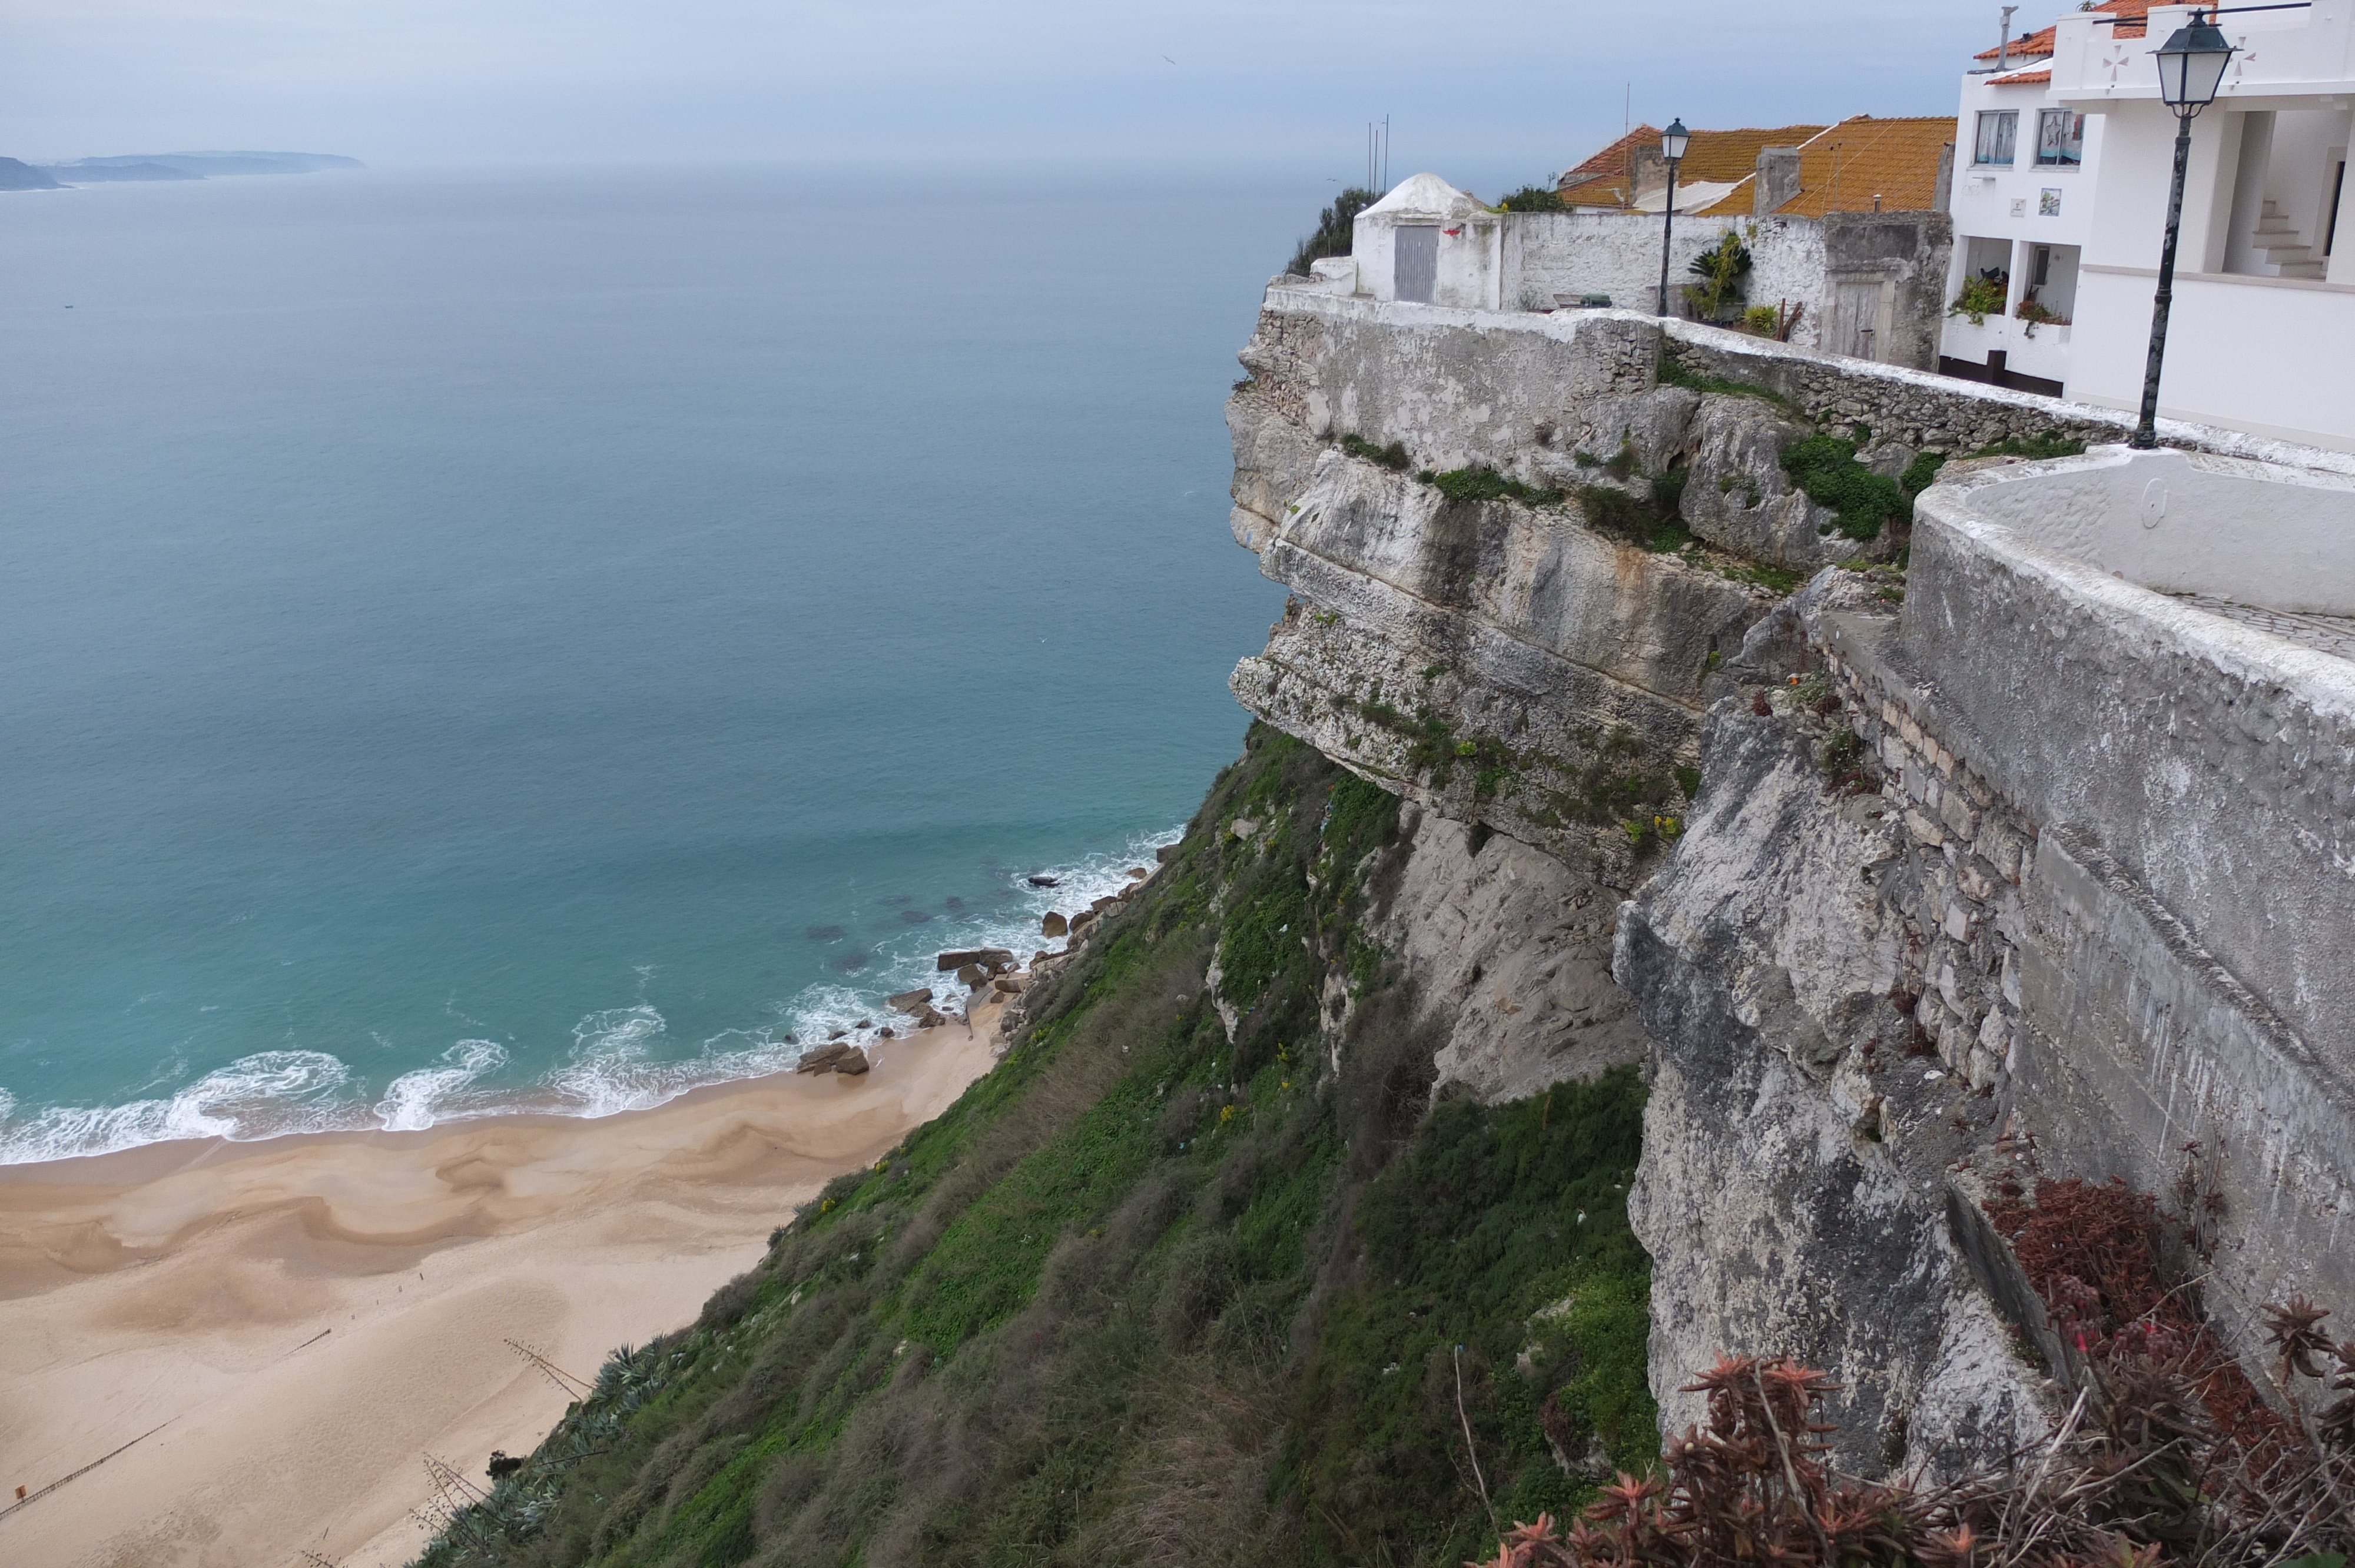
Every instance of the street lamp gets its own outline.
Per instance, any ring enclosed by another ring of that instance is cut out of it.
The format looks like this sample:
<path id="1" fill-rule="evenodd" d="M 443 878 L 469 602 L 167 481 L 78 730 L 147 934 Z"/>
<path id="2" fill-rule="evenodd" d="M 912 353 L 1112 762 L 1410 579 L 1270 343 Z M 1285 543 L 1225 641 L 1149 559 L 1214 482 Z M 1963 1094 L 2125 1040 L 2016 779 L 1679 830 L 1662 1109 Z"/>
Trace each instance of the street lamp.
<path id="1" fill-rule="evenodd" d="M 1664 317 L 1669 314 L 1668 297 L 1669 265 L 1674 207 L 1678 165 L 1688 148 L 1690 134 L 1679 118 L 1673 121 L 1661 136 L 1661 150 L 1668 164 L 1667 199 L 1664 209 L 1664 235 L 1657 314 Z"/>
<path id="2" fill-rule="evenodd" d="M 2156 449 L 2155 418 L 2171 302 L 2182 200 L 2190 146 L 2190 124 L 2200 110 L 2213 101 L 2234 48 L 2201 11 L 2198 11 L 2156 52 L 2161 97 L 2179 122 L 2174 148 L 2173 175 L 2153 312 L 2151 334 L 2139 418 L 2128 445 L 2140 450 Z"/>

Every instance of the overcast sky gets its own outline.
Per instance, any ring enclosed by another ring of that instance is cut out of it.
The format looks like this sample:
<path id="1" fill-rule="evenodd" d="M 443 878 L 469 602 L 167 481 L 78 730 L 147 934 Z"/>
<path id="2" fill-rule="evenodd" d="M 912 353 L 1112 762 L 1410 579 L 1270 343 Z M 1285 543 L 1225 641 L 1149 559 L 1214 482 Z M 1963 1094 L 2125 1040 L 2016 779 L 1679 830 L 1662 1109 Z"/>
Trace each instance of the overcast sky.
<path id="1" fill-rule="evenodd" d="M 1363 122 L 1392 115 L 1395 178 L 1419 168 L 1554 171 L 1619 133 L 1629 84 L 1635 119 L 1717 126 L 1829 119 L 1846 113 L 1953 113 L 1967 53 L 1994 42 L 1998 8 L 1976 0 L 1828 0 L 1777 5 L 1723 0 L 1537 4 L 1532 0 L 0 0 L 0 154 L 33 159 L 221 147 L 344 152 L 379 165 L 682 161 L 1117 157 L 1316 162 L 1322 175 L 1359 174 Z"/>

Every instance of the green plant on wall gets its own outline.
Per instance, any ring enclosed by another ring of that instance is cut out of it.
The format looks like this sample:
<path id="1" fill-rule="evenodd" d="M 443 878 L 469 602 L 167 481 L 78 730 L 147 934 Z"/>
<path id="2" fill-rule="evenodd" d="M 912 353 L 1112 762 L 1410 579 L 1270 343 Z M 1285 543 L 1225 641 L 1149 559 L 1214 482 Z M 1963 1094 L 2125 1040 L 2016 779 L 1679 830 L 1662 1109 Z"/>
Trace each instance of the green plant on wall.
<path id="1" fill-rule="evenodd" d="M 1566 209 L 1558 189 L 1548 186 L 1531 185 L 1524 186 L 1504 196 L 1497 205 L 1497 210 L 1521 212 L 1559 212 Z"/>
<path id="2" fill-rule="evenodd" d="M 1715 320 L 1741 301 L 1741 281 L 1752 270 L 1752 255 L 1737 232 L 1727 230 L 1716 246 L 1700 253 L 1689 263 L 1689 271 L 1700 281 L 1686 288 L 1686 297 L 1698 319 Z"/>

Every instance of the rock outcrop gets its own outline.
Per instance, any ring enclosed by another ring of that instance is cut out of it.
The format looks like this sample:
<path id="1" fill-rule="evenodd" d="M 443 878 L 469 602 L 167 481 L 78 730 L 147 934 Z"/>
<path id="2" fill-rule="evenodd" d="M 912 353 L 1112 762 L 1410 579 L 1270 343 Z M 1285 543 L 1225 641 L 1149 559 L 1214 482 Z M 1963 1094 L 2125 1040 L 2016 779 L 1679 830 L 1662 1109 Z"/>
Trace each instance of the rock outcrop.
<path id="1" fill-rule="evenodd" d="M 1440 1083 L 1463 1085 L 1486 1103 L 1516 1099 L 1567 1078 L 1592 1078 L 1607 1067 L 1642 1059 L 1647 1044 L 1631 1000 L 1611 979 L 1610 961 L 1618 896 L 1526 842 L 1409 806 L 1401 814 L 1401 836 L 1409 850 L 1386 883 L 1369 934 L 1396 958 L 1425 1002 L 1449 1017 L 1448 1039 L 1437 1056 Z"/>
<path id="2" fill-rule="evenodd" d="M 1273 288 L 1228 414 L 1236 446 L 1233 534 L 1293 595 L 1263 652 L 1241 662 L 1231 683 L 1244 707 L 1409 801 L 1375 926 L 1446 1029 L 1440 1083 L 1502 1099 L 1646 1053 L 1652 1088 L 1631 1216 L 1654 1261 L 1652 1384 L 1671 1431 L 1700 1414 L 1682 1386 L 1724 1352 L 1796 1355 L 1833 1373 L 1843 1467 L 1958 1469 L 2031 1437 L 2052 1414 L 2054 1386 L 2018 1350 L 2050 1328 L 1979 1204 L 1990 1184 L 2074 1175 L 2169 1196 L 2179 1179 L 2205 1183 L 2199 1244 L 2235 1261 L 2207 1287 L 2220 1336 L 2254 1365 L 2258 1301 L 2309 1293 L 2353 1308 L 2340 1226 L 2355 1207 L 2355 1086 L 2341 1010 L 2349 860 L 2339 855 L 2348 680 L 2296 655 L 2257 652 L 2157 595 L 2001 540 L 1955 509 L 2017 458 L 2121 433 L 2094 410 L 1614 312 L 1501 316 Z M 1897 482 L 1994 447 L 1922 500 L 1918 538 Z M 2248 818 L 2203 832 L 2186 805 L 2241 791 Z M 2195 431 L 2207 451 L 2281 457 L 2252 438 Z M 2083 692 L 2044 689 L 2062 666 L 2088 670 Z M 2029 487 L 1984 503 L 2037 516 Z M 1785 469 L 1785 455 L 1840 506 L 1812 498 Z"/>

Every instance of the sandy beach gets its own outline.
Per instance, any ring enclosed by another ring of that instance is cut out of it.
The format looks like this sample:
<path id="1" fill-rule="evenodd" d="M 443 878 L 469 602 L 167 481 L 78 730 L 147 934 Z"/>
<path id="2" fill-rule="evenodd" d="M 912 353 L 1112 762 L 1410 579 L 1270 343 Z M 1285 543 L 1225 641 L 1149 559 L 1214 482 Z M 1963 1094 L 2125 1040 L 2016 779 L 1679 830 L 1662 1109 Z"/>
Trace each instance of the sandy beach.
<path id="1" fill-rule="evenodd" d="M 0 1556 L 16 1568 L 272 1568 L 307 1562 L 382 1568 L 409 1562 L 426 1540 L 410 1511 L 426 1501 L 425 1454 L 479 1476 L 490 1451 L 527 1452 L 564 1409 L 568 1396 L 506 1343 L 529 1344 L 569 1372 L 590 1377 L 609 1351 L 689 1322 L 710 1290 L 759 1260 L 771 1230 L 834 1174 L 875 1160 L 991 1066 L 996 1009 L 984 1009 L 975 1030 L 959 1022 L 871 1047 L 875 1067 L 863 1076 L 788 1075 L 699 1090 L 659 1107 L 595 1120 L 517 1115 L 422 1130 L 157 1145 L 95 1158 L 0 1169 Z"/>

